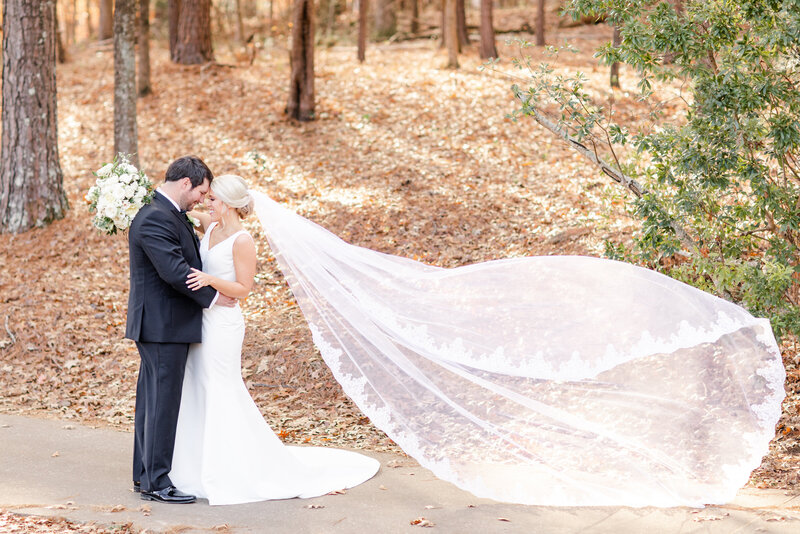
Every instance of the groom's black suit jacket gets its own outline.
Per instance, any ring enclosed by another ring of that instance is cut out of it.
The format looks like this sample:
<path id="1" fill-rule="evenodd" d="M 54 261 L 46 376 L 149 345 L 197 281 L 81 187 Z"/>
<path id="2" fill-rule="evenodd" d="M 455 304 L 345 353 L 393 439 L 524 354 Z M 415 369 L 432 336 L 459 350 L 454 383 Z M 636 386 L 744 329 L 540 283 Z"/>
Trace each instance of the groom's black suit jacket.
<path id="1" fill-rule="evenodd" d="M 125 337 L 139 342 L 164 343 L 197 343 L 202 341 L 202 309 L 209 307 L 216 295 L 216 290 L 208 286 L 193 292 L 185 283 L 192 267 L 202 269 L 197 236 L 184 214 L 176 210 L 169 200 L 160 193 L 156 193 L 152 202 L 141 208 L 134 219 L 129 231 L 130 273 L 130 290 Z"/>

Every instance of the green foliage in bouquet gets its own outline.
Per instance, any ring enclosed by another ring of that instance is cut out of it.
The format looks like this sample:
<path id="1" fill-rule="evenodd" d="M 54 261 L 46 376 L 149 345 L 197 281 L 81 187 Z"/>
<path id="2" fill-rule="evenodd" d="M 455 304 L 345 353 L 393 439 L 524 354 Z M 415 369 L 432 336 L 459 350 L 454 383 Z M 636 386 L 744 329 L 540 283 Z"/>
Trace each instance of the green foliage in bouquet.
<path id="1" fill-rule="evenodd" d="M 127 230 L 140 208 L 152 200 L 154 188 L 152 183 L 143 171 L 139 171 L 136 167 L 132 165 L 126 155 L 120 154 L 111 162 L 106 164 L 93 173 L 97 178 L 94 186 L 89 189 L 85 198 L 89 206 L 89 212 L 95 214 L 91 223 L 100 231 L 109 235 Z"/>
<path id="2" fill-rule="evenodd" d="M 602 47 L 596 54 L 604 63 L 626 63 L 638 73 L 640 97 L 652 101 L 656 126 L 648 131 L 631 132 L 603 107 L 596 105 L 584 87 L 584 75 L 556 76 L 547 64 L 533 69 L 528 58 L 518 59 L 517 65 L 533 74 L 528 88 L 513 87 L 521 105 L 514 115 L 536 115 L 555 106 L 560 112 L 559 127 L 606 159 L 623 175 L 641 184 L 644 194 L 632 201 L 632 211 L 642 224 L 631 248 L 608 243 L 609 256 L 643 263 L 684 281 L 745 306 L 752 314 L 769 318 L 777 334 L 800 335 L 799 287 L 800 197 L 800 0 L 683 0 L 681 10 L 671 3 L 636 0 L 569 0 L 565 9 L 571 16 L 605 15 L 607 22 L 620 28 L 622 45 Z M 652 87 L 660 81 L 681 86 L 680 98 L 685 107 L 685 121 L 669 124 L 660 118 Z M 626 162 L 619 154 L 621 146 L 627 144 L 635 149 Z"/>

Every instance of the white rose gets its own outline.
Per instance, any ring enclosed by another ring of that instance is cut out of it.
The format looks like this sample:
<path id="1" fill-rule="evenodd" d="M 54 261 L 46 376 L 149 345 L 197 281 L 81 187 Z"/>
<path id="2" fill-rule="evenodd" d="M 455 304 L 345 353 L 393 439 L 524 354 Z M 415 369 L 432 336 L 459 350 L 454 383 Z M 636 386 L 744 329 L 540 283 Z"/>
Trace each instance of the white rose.
<path id="1" fill-rule="evenodd" d="M 108 218 L 113 219 L 117 217 L 118 210 L 116 206 L 112 204 L 105 204 L 102 209 L 102 211 L 98 208 L 98 213 Z"/>
<path id="2" fill-rule="evenodd" d="M 138 211 L 140 206 L 134 204 L 130 204 L 125 210 L 125 213 L 127 217 L 131 220 L 134 218 Z"/>
<path id="3" fill-rule="evenodd" d="M 103 177 L 108 176 L 113 168 L 113 164 L 112 163 L 108 163 L 99 169 L 96 173 L 98 176 Z"/>
<path id="4" fill-rule="evenodd" d="M 138 186 L 135 184 L 130 184 L 125 187 L 125 196 L 129 199 L 134 197 L 138 190 Z"/>
<path id="5" fill-rule="evenodd" d="M 119 183 L 112 183 L 108 189 L 109 194 L 113 195 L 114 198 L 121 200 L 125 195 L 125 190 L 123 185 Z"/>
<path id="6" fill-rule="evenodd" d="M 109 206 L 114 206 L 116 202 L 116 197 L 109 191 L 104 191 L 98 200 L 97 204 L 98 212 L 102 207 Z"/>
<path id="7" fill-rule="evenodd" d="M 124 213 L 119 213 L 113 220 L 115 225 L 118 229 L 123 230 L 127 228 L 129 224 L 128 220 Z"/>
<path id="8" fill-rule="evenodd" d="M 128 163 L 124 163 L 120 166 L 124 171 L 124 172 L 135 175 L 138 174 L 138 169 L 134 166 Z"/>
<path id="9" fill-rule="evenodd" d="M 85 197 L 86 200 L 90 202 L 95 201 L 99 198 L 99 188 L 96 186 L 92 186 L 88 191 Z"/>
<path id="10" fill-rule="evenodd" d="M 142 206 L 145 195 L 146 195 L 145 190 L 140 188 L 134 195 L 132 200 L 136 205 L 140 207 Z"/>

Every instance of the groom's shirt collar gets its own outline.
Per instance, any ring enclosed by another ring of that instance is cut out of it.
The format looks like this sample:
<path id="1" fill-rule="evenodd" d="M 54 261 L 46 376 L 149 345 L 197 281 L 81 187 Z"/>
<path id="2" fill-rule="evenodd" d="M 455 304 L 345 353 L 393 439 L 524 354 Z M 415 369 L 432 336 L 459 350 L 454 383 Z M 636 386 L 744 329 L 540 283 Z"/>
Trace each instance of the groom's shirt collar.
<path id="1" fill-rule="evenodd" d="M 178 212 L 182 211 L 178 204 L 170 197 L 160 188 L 159 187 L 156 191 L 167 199 L 175 208 Z"/>

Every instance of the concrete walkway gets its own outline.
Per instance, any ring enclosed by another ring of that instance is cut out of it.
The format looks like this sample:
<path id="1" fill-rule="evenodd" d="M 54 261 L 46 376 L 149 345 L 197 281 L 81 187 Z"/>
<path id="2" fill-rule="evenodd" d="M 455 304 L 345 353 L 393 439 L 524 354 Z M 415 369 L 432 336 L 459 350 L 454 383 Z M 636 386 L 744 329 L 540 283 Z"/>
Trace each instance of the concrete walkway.
<path id="1" fill-rule="evenodd" d="M 561 533 L 587 532 L 596 533 L 749 533 L 753 532 L 800 533 L 800 495 L 776 490 L 743 489 L 733 503 L 704 509 L 674 508 L 669 509 L 609 507 L 583 508 L 538 507 L 500 503 L 476 497 L 438 479 L 410 459 L 388 454 L 369 454 L 381 460 L 382 467 L 376 478 L 343 494 L 304 500 L 296 499 L 229 506 L 209 506 L 205 500 L 192 505 L 167 505 L 142 501 L 130 489 L 129 474 L 132 434 L 106 429 L 96 429 L 73 423 L 0 414 L 0 507 L 17 513 L 64 517 L 74 521 L 108 525 L 130 523 L 149 532 L 216 532 L 220 531 L 286 533 L 414 533 L 421 528 L 410 523 L 420 517 L 433 524 L 429 531 L 461 534 L 514 532 Z"/>

